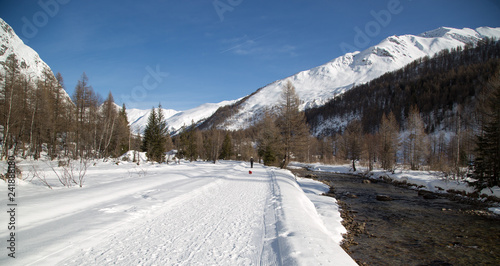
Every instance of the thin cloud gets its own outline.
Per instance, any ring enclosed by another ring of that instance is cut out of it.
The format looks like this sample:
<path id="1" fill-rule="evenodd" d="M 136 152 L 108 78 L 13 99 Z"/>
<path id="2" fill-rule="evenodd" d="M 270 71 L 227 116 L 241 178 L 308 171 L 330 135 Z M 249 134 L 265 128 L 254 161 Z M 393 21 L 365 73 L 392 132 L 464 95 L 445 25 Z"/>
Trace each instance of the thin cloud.
<path id="1" fill-rule="evenodd" d="M 277 30 L 270 32 L 262 35 L 255 38 L 251 39 L 246 35 L 242 37 L 235 38 L 228 40 L 223 41 L 226 42 L 231 42 L 235 44 L 236 45 L 231 46 L 231 47 L 221 51 L 220 54 L 233 51 L 232 52 L 235 54 L 243 55 L 252 54 L 262 51 L 266 49 L 255 47 L 258 45 L 257 41 L 277 32 L 275 31 Z"/>

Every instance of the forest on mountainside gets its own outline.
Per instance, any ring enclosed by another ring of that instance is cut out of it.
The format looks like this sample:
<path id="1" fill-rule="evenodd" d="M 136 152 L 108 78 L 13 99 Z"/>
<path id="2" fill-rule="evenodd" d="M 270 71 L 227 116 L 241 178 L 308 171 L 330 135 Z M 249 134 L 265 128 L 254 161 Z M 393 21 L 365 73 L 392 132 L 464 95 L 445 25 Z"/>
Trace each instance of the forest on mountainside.
<path id="1" fill-rule="evenodd" d="M 394 113 L 401 130 L 405 130 L 405 121 L 408 116 L 412 106 L 416 106 L 420 112 L 425 125 L 426 132 L 431 133 L 442 130 L 447 131 L 456 131 L 458 116 L 462 127 L 477 128 L 477 112 L 475 112 L 479 97 L 490 78 L 498 74 L 500 65 L 500 43 L 487 38 L 476 46 L 469 45 L 450 50 L 443 50 L 431 58 L 427 57 L 418 59 L 399 70 L 385 74 L 369 83 L 358 85 L 345 93 L 333 99 L 323 106 L 306 110 L 306 117 L 313 133 L 318 136 L 332 135 L 343 131 L 346 123 L 340 123 L 339 126 L 325 127 L 329 120 L 346 121 L 353 118 L 361 119 L 364 133 L 374 133 L 378 130 L 381 119 L 384 114 Z"/>

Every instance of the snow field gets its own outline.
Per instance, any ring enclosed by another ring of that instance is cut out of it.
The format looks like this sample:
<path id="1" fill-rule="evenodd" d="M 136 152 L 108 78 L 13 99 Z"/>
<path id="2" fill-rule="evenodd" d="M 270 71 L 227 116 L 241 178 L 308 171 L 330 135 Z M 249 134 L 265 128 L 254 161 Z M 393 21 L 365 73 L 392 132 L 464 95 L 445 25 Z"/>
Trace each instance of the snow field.
<path id="1" fill-rule="evenodd" d="M 298 183 L 290 172 L 256 165 L 249 174 L 249 164 L 240 162 L 222 162 L 216 164 L 197 162 L 178 165 L 157 165 L 124 163 L 118 166 L 111 163 L 100 163 L 89 168 L 84 187 L 61 188 L 56 186 L 54 178 L 47 169 L 47 179 L 55 188 L 51 190 L 45 187 L 21 181 L 18 187 L 18 219 L 16 259 L 0 256 L 1 265 L 174 265 L 355 265 L 354 261 L 340 248 L 341 235 L 345 230 L 340 223 L 340 215 L 334 198 L 317 196 L 328 189 L 325 185 L 310 180 L 300 179 Z M 7 234 L 0 230 L 0 239 L 7 239 Z M 0 222 L 6 224 L 6 215 L 0 215 Z M 0 188 L 6 189 L 6 185 L 2 182 Z M 7 206 L 3 198 L 1 204 Z"/>

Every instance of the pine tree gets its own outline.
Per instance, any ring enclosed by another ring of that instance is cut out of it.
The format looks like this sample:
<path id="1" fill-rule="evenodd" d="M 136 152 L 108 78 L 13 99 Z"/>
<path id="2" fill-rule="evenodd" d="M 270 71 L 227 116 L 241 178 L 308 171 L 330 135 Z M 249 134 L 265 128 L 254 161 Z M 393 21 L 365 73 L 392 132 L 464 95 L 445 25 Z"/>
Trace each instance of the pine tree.
<path id="1" fill-rule="evenodd" d="M 157 119 L 156 111 L 154 107 L 153 106 L 150 113 L 148 118 L 148 122 L 144 130 L 144 134 L 141 149 L 144 152 L 151 154 L 154 142 L 154 136 L 155 138 L 154 129 L 156 127 Z"/>
<path id="2" fill-rule="evenodd" d="M 279 157 L 282 152 L 282 146 L 280 143 L 280 136 L 275 124 L 274 120 L 269 112 L 266 112 L 262 121 L 259 126 L 260 130 L 258 137 L 257 143 L 258 153 L 259 158 L 262 158 L 265 165 L 269 166 L 274 165 L 277 161 L 277 157 Z"/>
<path id="3" fill-rule="evenodd" d="M 482 125 L 482 133 L 477 138 L 477 156 L 474 162 L 474 170 L 471 176 L 478 181 L 473 183 L 476 188 L 480 190 L 487 187 L 500 186 L 500 80 L 497 78 L 490 82 L 491 89 L 491 93 L 487 101 L 484 116 L 485 121 Z"/>
<path id="4" fill-rule="evenodd" d="M 122 155 L 129 150 L 131 145 L 130 143 L 132 138 L 128 120 L 126 111 L 126 107 L 124 103 L 118 115 L 118 120 L 116 134 L 115 136 L 116 140 L 116 146 L 114 152 L 114 157 Z"/>
<path id="5" fill-rule="evenodd" d="M 227 160 L 231 158 L 232 154 L 232 143 L 230 134 L 227 132 L 223 142 L 221 152 L 219 158 L 220 159 Z"/>
<path id="6" fill-rule="evenodd" d="M 164 155 L 166 151 L 167 139 L 170 138 L 168 132 L 168 127 L 162 112 L 161 103 L 157 109 L 153 108 L 148 119 L 148 123 L 145 129 L 142 150 L 146 152 L 146 155 L 150 161 L 163 162 L 166 160 Z"/>
<path id="7" fill-rule="evenodd" d="M 200 155 L 198 145 L 200 141 L 199 138 L 198 128 L 197 130 L 196 125 L 193 120 L 191 126 L 187 127 L 184 126 L 181 130 L 180 137 L 180 144 L 181 156 L 187 158 L 191 161 L 195 161 L 198 157 Z"/>

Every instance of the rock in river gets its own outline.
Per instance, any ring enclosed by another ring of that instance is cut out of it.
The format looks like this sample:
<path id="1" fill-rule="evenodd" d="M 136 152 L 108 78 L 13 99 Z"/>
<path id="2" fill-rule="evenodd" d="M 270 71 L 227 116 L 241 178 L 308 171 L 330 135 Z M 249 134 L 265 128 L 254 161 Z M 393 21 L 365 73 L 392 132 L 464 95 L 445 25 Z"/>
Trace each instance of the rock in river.
<path id="1" fill-rule="evenodd" d="M 385 195 L 377 195 L 376 198 L 376 200 L 381 201 L 390 201 L 394 200 L 389 196 Z"/>

